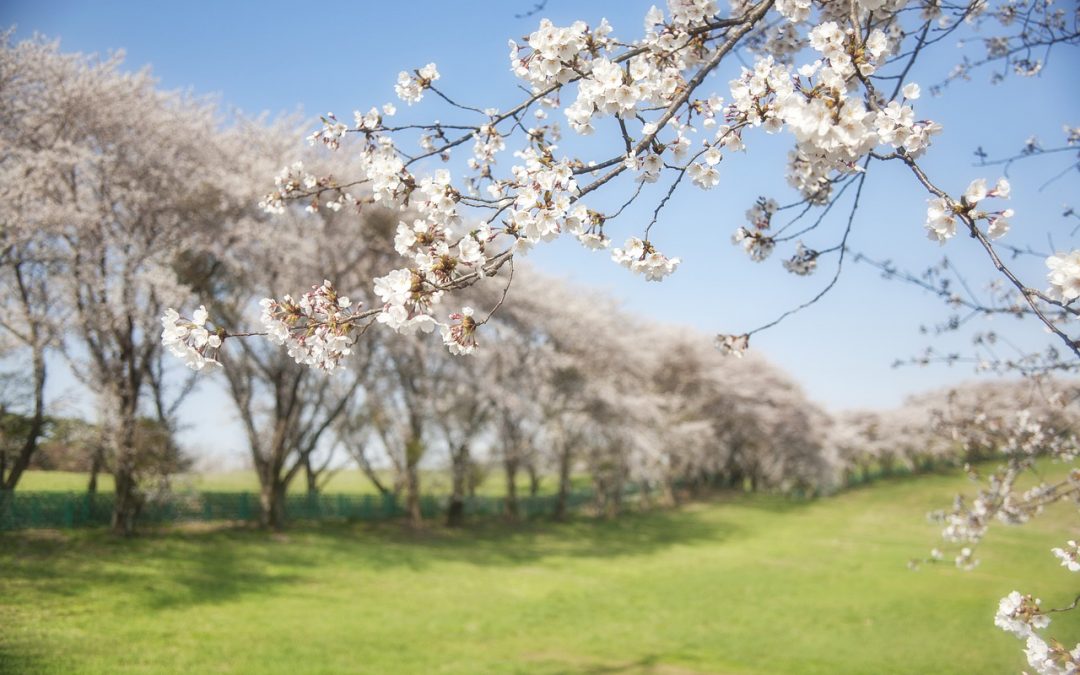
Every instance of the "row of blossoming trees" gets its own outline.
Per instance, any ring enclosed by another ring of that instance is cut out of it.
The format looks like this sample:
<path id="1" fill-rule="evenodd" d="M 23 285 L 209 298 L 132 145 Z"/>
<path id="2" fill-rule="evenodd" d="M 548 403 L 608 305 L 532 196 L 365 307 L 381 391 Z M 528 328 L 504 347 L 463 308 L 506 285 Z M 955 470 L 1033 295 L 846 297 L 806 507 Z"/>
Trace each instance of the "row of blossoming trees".
<path id="1" fill-rule="evenodd" d="M 276 528 L 284 522 L 284 491 L 301 476 L 313 491 L 347 452 L 383 491 L 403 495 L 411 517 L 420 518 L 421 465 L 445 464 L 451 475 L 450 522 L 458 522 L 480 466 L 497 468 L 506 484 L 508 513 L 514 515 L 520 475 L 555 480 L 563 516 L 573 473 L 589 474 L 605 507 L 616 510 L 627 483 L 641 484 L 669 501 L 682 489 L 715 485 L 806 491 L 827 490 L 871 472 L 954 460 L 956 444 L 934 431 L 934 415 L 972 416 L 984 406 L 979 401 L 916 403 L 893 413 L 851 413 L 833 419 L 806 399 L 795 383 L 759 358 L 726 360 L 699 335 L 627 316 L 604 297 L 586 293 L 510 264 L 489 281 L 467 289 L 464 301 L 479 308 L 499 305 L 511 275 L 520 296 L 487 318 L 484 348 L 461 360 L 418 333 L 390 337 L 373 330 L 345 348 L 354 353 L 328 376 L 299 363 L 311 355 L 263 341 L 235 340 L 219 377 L 232 397 L 262 489 L 263 521 Z M 150 416 L 175 430 L 179 406 L 197 383 L 164 360 L 158 317 L 175 326 L 164 306 L 193 293 L 205 298 L 221 331 L 203 329 L 198 339 L 208 348 L 276 310 L 264 298 L 280 286 L 302 288 L 321 275 L 338 280 L 277 304 L 341 309 L 378 303 L 364 283 L 396 258 L 402 241 L 397 219 L 382 211 L 360 218 L 337 209 L 287 213 L 271 222 L 254 205 L 260 179 L 295 149 L 295 130 L 241 121 L 223 130 L 212 106 L 157 90 L 148 74 L 122 74 L 115 59 L 97 63 L 36 41 L 3 46 L 2 65 L 4 134 L 11 152 L 4 158 L 4 347 L 27 379 L 24 413 L 31 425 L 4 451 L 4 488 L 14 490 L 44 432 L 46 373 L 63 359 L 96 397 L 101 421 L 117 492 L 115 527 L 130 532 L 153 468 L 135 441 L 140 417 Z M 207 312 L 198 310 L 187 338 L 207 323 Z"/>
<path id="2" fill-rule="evenodd" d="M 101 61 L 61 53 L 53 43 L 4 43 L 0 61 L 4 142 L 3 257 L 3 344 L 9 368 L 25 376 L 24 388 L 9 399 L 30 423 L 17 439 L 5 439 L 3 488 L 14 490 L 44 433 L 46 376 L 64 363 L 94 397 L 117 495 L 114 528 L 130 533 L 144 492 L 155 477 L 136 438 L 141 418 L 149 416 L 175 431 L 181 403 L 200 384 L 166 358 L 177 318 L 165 308 L 194 293 L 204 298 L 221 330 L 207 330 L 207 311 L 195 311 L 184 338 L 216 350 L 224 334 L 305 306 L 326 314 L 376 302 L 365 282 L 397 256 L 397 220 L 377 211 L 365 217 L 325 207 L 314 214 L 290 212 L 272 222 L 256 206 L 260 182 L 296 145 L 295 129 L 240 120 L 226 127 L 212 105 L 181 95 L 159 92 L 148 73 L 124 74 L 117 59 Z M 451 519 L 457 519 L 481 461 L 505 474 L 508 512 L 513 515 L 519 475 L 554 475 L 564 514 L 572 475 L 586 470 L 607 508 L 615 509 L 627 483 L 643 483 L 671 497 L 674 484 L 720 482 L 775 488 L 823 485 L 828 475 L 819 440 L 826 419 L 788 378 L 758 359 L 727 363 L 701 337 L 640 321 L 621 313 L 612 303 L 519 268 L 516 282 L 527 294 L 491 318 L 484 350 L 463 361 L 418 334 L 389 338 L 374 331 L 338 350 L 353 352 L 330 376 L 307 367 L 316 356 L 263 341 L 231 341 L 219 377 L 233 400 L 260 483 L 265 524 L 281 526 L 286 488 L 301 475 L 316 489 L 334 450 L 349 452 L 381 490 L 402 493 L 412 518 L 420 518 L 421 464 L 446 463 L 452 476 Z M 493 283 L 470 288 L 467 299 L 478 307 L 497 304 L 514 266 L 507 265 Z M 323 275 L 337 280 L 277 303 L 260 302 L 281 285 L 300 289 Z"/>

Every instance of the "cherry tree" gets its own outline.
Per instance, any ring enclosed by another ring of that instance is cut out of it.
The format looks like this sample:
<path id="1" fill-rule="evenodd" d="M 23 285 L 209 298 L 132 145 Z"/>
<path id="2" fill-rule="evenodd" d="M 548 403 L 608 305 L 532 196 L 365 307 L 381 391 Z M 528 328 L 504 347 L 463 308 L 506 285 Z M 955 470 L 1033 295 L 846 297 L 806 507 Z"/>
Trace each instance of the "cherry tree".
<path id="1" fill-rule="evenodd" d="M 12 45 L 7 33 L 0 48 L 3 87 L 0 102 L 4 124 L 3 270 L 16 292 L 3 294 L 6 309 L 13 309 L 7 331 L 30 350 L 34 384 L 34 419 L 41 415 L 47 349 L 59 349 L 75 374 L 95 397 L 110 450 L 108 462 L 116 480 L 114 530 L 130 534 L 141 500 L 139 483 L 146 464 L 139 459 L 139 417 L 155 409 L 167 427 L 175 407 L 155 378 L 162 351 L 159 317 L 167 306 L 192 295 L 193 289 L 179 281 L 185 253 L 207 249 L 217 224 L 248 206 L 232 198 L 214 108 L 189 96 L 158 91 L 150 73 L 123 74 L 120 55 L 103 61 L 59 52 L 57 44 L 35 39 Z M 30 433 L 27 449 L 39 430 Z"/>

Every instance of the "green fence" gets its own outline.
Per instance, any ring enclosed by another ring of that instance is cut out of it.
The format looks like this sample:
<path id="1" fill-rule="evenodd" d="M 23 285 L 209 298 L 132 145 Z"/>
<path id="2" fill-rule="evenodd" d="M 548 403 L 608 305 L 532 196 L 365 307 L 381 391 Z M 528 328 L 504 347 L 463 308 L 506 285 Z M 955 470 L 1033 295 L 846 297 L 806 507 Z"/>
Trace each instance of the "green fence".
<path id="1" fill-rule="evenodd" d="M 14 491 L 0 494 L 0 530 L 39 528 L 70 528 L 109 525 L 115 501 L 112 494 L 87 494 Z M 251 493 L 176 493 L 163 499 L 147 500 L 137 518 L 142 523 L 206 522 L 213 521 L 253 521 L 259 519 L 259 496 Z M 291 494 L 286 497 L 285 509 L 288 520 L 340 519 L 368 521 L 382 520 L 405 515 L 404 506 L 391 495 L 325 495 Z M 553 495 L 518 498 L 519 517 L 529 518 L 554 514 L 558 498 Z M 465 499 L 465 515 L 492 516 L 504 513 L 505 500 L 501 497 L 473 497 Z M 449 501 L 447 497 L 423 496 L 420 509 L 425 518 L 436 518 L 445 514 Z M 568 507 L 575 511 L 594 500 L 591 490 L 568 494 Z"/>

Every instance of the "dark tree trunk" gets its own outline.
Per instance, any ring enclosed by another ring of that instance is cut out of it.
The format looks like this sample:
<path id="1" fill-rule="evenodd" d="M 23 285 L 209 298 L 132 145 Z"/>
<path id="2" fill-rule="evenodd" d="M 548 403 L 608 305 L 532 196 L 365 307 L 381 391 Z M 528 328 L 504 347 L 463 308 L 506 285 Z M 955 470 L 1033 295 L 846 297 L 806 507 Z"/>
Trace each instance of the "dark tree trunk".
<path id="1" fill-rule="evenodd" d="M 421 506 L 421 482 L 418 465 L 424 451 L 423 442 L 419 437 L 415 436 L 407 442 L 406 453 L 406 469 L 405 473 L 406 503 L 406 510 L 411 523 L 415 526 L 420 526 L 423 522 L 423 518 Z"/>
<path id="2" fill-rule="evenodd" d="M 418 467 L 414 464 L 408 464 L 406 471 L 406 510 L 411 523 L 415 526 L 421 525 L 423 521 L 423 517 L 421 508 L 420 481 Z"/>
<path id="3" fill-rule="evenodd" d="M 261 481 L 260 498 L 260 525 L 265 528 L 280 532 L 284 527 L 286 522 L 286 513 L 285 506 L 287 490 L 287 484 L 277 475 L 266 476 L 266 480 Z"/>
<path id="4" fill-rule="evenodd" d="M 519 513 L 516 485 L 516 478 L 518 467 L 518 461 L 515 459 L 506 459 L 504 462 L 504 468 L 506 479 L 506 493 L 504 507 L 505 516 L 510 520 L 517 520 Z"/>
<path id="5" fill-rule="evenodd" d="M 559 465 L 558 467 L 559 477 L 558 489 L 554 517 L 558 520 L 566 520 L 569 514 L 569 506 L 568 502 L 571 489 L 571 453 L 568 444 L 562 451 L 559 456 Z"/>
<path id="6" fill-rule="evenodd" d="M 451 454 L 452 489 L 448 507 L 446 524 L 450 527 L 459 527 L 464 524 L 465 516 L 465 495 L 467 490 L 468 476 L 470 466 L 468 445 L 463 445 Z"/>
<path id="7" fill-rule="evenodd" d="M 115 534 L 126 536 L 134 534 L 135 525 L 141 505 L 142 498 L 138 491 L 136 468 L 137 450 L 135 443 L 136 412 L 134 398 L 121 401 L 120 417 L 118 433 L 112 438 L 116 444 L 117 456 L 114 469 L 114 510 L 112 520 L 112 529 Z"/>
<path id="8" fill-rule="evenodd" d="M 98 447 L 94 449 L 93 454 L 91 459 L 90 476 L 87 488 L 88 494 L 92 496 L 96 495 L 98 484 L 98 477 L 104 466 L 103 448 Z"/>
<path id="9" fill-rule="evenodd" d="M 46 369 L 43 350 L 35 346 L 33 350 L 32 360 L 34 387 L 34 408 L 27 436 L 23 441 L 19 452 L 7 473 L 0 466 L 0 490 L 14 491 L 23 473 L 28 467 L 38 445 L 38 441 L 44 432 L 45 422 L 44 391 L 46 375 Z"/>
<path id="10" fill-rule="evenodd" d="M 114 507 L 111 525 L 113 533 L 124 536 L 130 536 L 134 534 L 136 520 L 141 504 L 141 498 L 138 492 L 134 474 L 128 462 L 120 462 L 117 469 L 114 473 Z"/>
<path id="11" fill-rule="evenodd" d="M 534 463 L 529 463 L 526 468 L 529 476 L 529 495 L 534 498 L 538 496 L 541 478 Z"/>
<path id="12" fill-rule="evenodd" d="M 306 481 L 307 493 L 310 496 L 317 495 L 319 491 L 318 480 L 318 473 L 312 469 L 310 454 L 304 456 L 304 465 Z"/>

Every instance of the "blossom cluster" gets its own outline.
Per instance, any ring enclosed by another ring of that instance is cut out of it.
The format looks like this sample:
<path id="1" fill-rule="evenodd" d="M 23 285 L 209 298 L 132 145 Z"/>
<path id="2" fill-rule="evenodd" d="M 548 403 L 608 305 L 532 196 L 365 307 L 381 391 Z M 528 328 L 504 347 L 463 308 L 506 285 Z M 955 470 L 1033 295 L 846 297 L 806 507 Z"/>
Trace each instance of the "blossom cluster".
<path id="1" fill-rule="evenodd" d="M 999 179 L 993 188 L 988 188 L 986 179 L 979 178 L 971 182 L 963 194 L 959 203 L 946 196 L 929 198 L 925 226 L 928 238 L 942 244 L 956 235 L 957 217 L 965 217 L 973 223 L 984 219 L 988 224 L 986 234 L 994 240 L 1003 236 L 1009 231 L 1009 218 L 1014 215 L 1011 209 L 989 212 L 977 209 L 979 203 L 990 197 L 1008 199 L 1011 192 L 1010 184 L 1003 178 Z"/>
<path id="2" fill-rule="evenodd" d="M 511 168 L 514 178 L 511 185 L 515 193 L 506 231 L 517 239 L 519 249 L 526 250 L 536 243 L 551 241 L 557 237 L 562 230 L 561 224 L 570 212 L 572 201 L 578 193 L 578 186 L 571 167 L 568 163 L 556 161 L 550 155 L 528 148 L 514 154 L 524 162 Z"/>
<path id="3" fill-rule="evenodd" d="M 994 622 L 997 627 L 1025 641 L 1025 655 L 1033 672 L 1042 675 L 1071 675 L 1080 671 L 1080 644 L 1070 651 L 1057 640 L 1047 640 L 1038 632 L 1047 628 L 1052 620 L 1040 607 L 1040 601 L 1017 591 L 1013 591 L 1000 600 Z"/>
<path id="4" fill-rule="evenodd" d="M 1074 540 L 1069 540 L 1064 548 L 1053 548 L 1052 553 L 1060 560 L 1062 565 L 1072 572 L 1080 572 L 1080 545 Z"/>
<path id="5" fill-rule="evenodd" d="M 395 87 L 395 92 L 401 100 L 405 101 L 409 106 L 423 99 L 423 91 L 431 86 L 431 83 L 439 79 L 440 75 L 434 63 L 430 63 L 422 68 L 418 69 L 414 75 L 404 71 L 400 72 Z"/>
<path id="6" fill-rule="evenodd" d="M 453 323 L 440 326 L 442 338 L 450 353 L 457 355 L 468 355 L 474 353 L 477 346 L 476 335 L 477 321 L 473 318 L 474 310 L 470 307 L 464 307 L 461 312 L 449 314 L 449 318 Z"/>
<path id="7" fill-rule="evenodd" d="M 174 309 L 168 308 L 160 319 L 163 326 L 162 336 L 162 344 L 175 356 L 183 360 L 187 366 L 197 371 L 209 366 L 221 366 L 215 357 L 222 343 L 222 337 L 216 332 L 211 332 L 206 326 L 208 313 L 204 306 L 200 306 L 193 314 L 190 320 L 184 319 Z"/>
<path id="8" fill-rule="evenodd" d="M 333 112 L 329 112 L 321 118 L 323 127 L 311 134 L 308 138 L 309 144 L 314 145 L 320 142 L 326 147 L 331 150 L 336 150 L 340 148 L 340 141 L 348 131 L 348 125 L 338 120 Z"/>
<path id="9" fill-rule="evenodd" d="M 794 274 L 801 276 L 806 276 L 812 274 L 816 269 L 819 252 L 808 248 L 801 241 L 798 242 L 795 254 L 789 259 L 784 261 L 783 265 L 786 270 Z"/>
<path id="10" fill-rule="evenodd" d="M 336 368 L 342 357 L 351 353 L 352 333 L 356 317 L 352 303 L 347 297 L 339 295 L 330 280 L 325 280 L 321 286 L 314 286 L 297 301 L 287 294 L 280 301 L 268 297 L 260 301 L 262 312 L 260 318 L 270 340 L 277 344 L 286 346 L 289 354 L 298 363 L 315 367 L 330 373 Z"/>
<path id="11" fill-rule="evenodd" d="M 715 337 L 714 342 L 718 350 L 724 355 L 729 355 L 738 358 L 742 358 L 749 346 L 749 335 L 745 334 L 741 335 L 734 335 L 720 334 Z"/>
<path id="12" fill-rule="evenodd" d="M 745 213 L 749 226 L 740 226 L 732 236 L 733 244 L 740 245 L 753 261 L 758 262 L 765 260 L 771 254 L 775 247 L 775 240 L 767 233 L 771 226 L 771 220 L 780 207 L 775 200 L 763 197 L 759 197 L 755 204 Z"/>
<path id="13" fill-rule="evenodd" d="M 831 172 L 847 173 L 860 170 L 857 163 L 879 143 L 903 149 L 908 156 L 918 157 L 942 128 L 931 121 L 916 121 L 912 107 L 894 100 L 879 108 L 868 108 L 862 97 L 853 95 L 852 79 L 871 75 L 894 48 L 884 31 L 874 28 L 863 40 L 850 28 L 844 29 L 835 21 L 825 21 L 809 31 L 809 46 L 821 54 L 821 58 L 798 68 L 779 62 L 771 53 L 758 58 L 752 69 L 744 68 L 740 77 L 731 82 L 732 104 L 728 116 L 730 120 L 762 127 L 771 133 L 786 128 L 795 136 L 797 145 L 791 156 L 788 175 L 789 183 L 813 203 L 825 203 L 833 187 L 828 177 Z M 804 19 L 809 3 L 782 3 L 781 12 L 796 21 Z M 906 100 L 916 100 L 920 94 L 918 84 L 910 83 L 902 89 Z"/>
<path id="14" fill-rule="evenodd" d="M 584 21 L 578 21 L 567 27 L 556 27 L 549 19 L 542 19 L 537 30 L 530 34 L 526 40 L 527 51 L 523 56 L 521 48 L 513 40 L 509 40 L 511 66 L 516 76 L 530 83 L 536 92 L 555 84 L 565 84 L 574 78 L 581 64 L 582 53 L 593 37 Z M 607 28 L 606 23 L 600 27 L 598 37 L 605 37 Z"/>
<path id="15" fill-rule="evenodd" d="M 271 214 L 278 215 L 285 213 L 285 201 L 301 196 L 314 189 L 319 185 L 319 179 L 313 174 L 305 170 L 303 162 L 297 161 L 283 168 L 275 178 L 275 191 L 266 196 L 259 204 L 259 208 Z"/>
<path id="16" fill-rule="evenodd" d="M 659 281 L 672 274 L 681 262 L 680 258 L 669 258 L 655 249 L 652 243 L 632 236 L 626 242 L 623 248 L 617 248 L 612 250 L 612 259 L 636 273 L 641 274 L 649 281 Z"/>
<path id="17" fill-rule="evenodd" d="M 1048 279 L 1050 286 L 1047 293 L 1050 297 L 1063 302 L 1071 302 L 1080 296 L 1080 250 L 1075 250 L 1068 253 L 1058 253 L 1047 258 L 1045 262 L 1049 270 Z"/>
<path id="18" fill-rule="evenodd" d="M 1050 619 L 1039 607 L 1040 601 L 1029 595 L 1023 595 L 1016 591 L 1012 591 L 1009 595 L 1001 599 L 994 623 L 998 627 L 1019 637 L 1026 638 L 1036 630 L 1044 629 L 1049 625 Z"/>
<path id="19" fill-rule="evenodd" d="M 411 334 L 418 331 L 425 333 L 431 332 L 436 326 L 436 321 L 429 313 L 433 305 L 438 303 L 442 295 L 441 291 L 430 291 L 426 288 L 425 280 L 419 272 L 406 268 L 392 270 L 386 276 L 375 278 L 374 291 L 384 303 L 382 311 L 377 317 L 377 321 L 402 334 Z"/>

